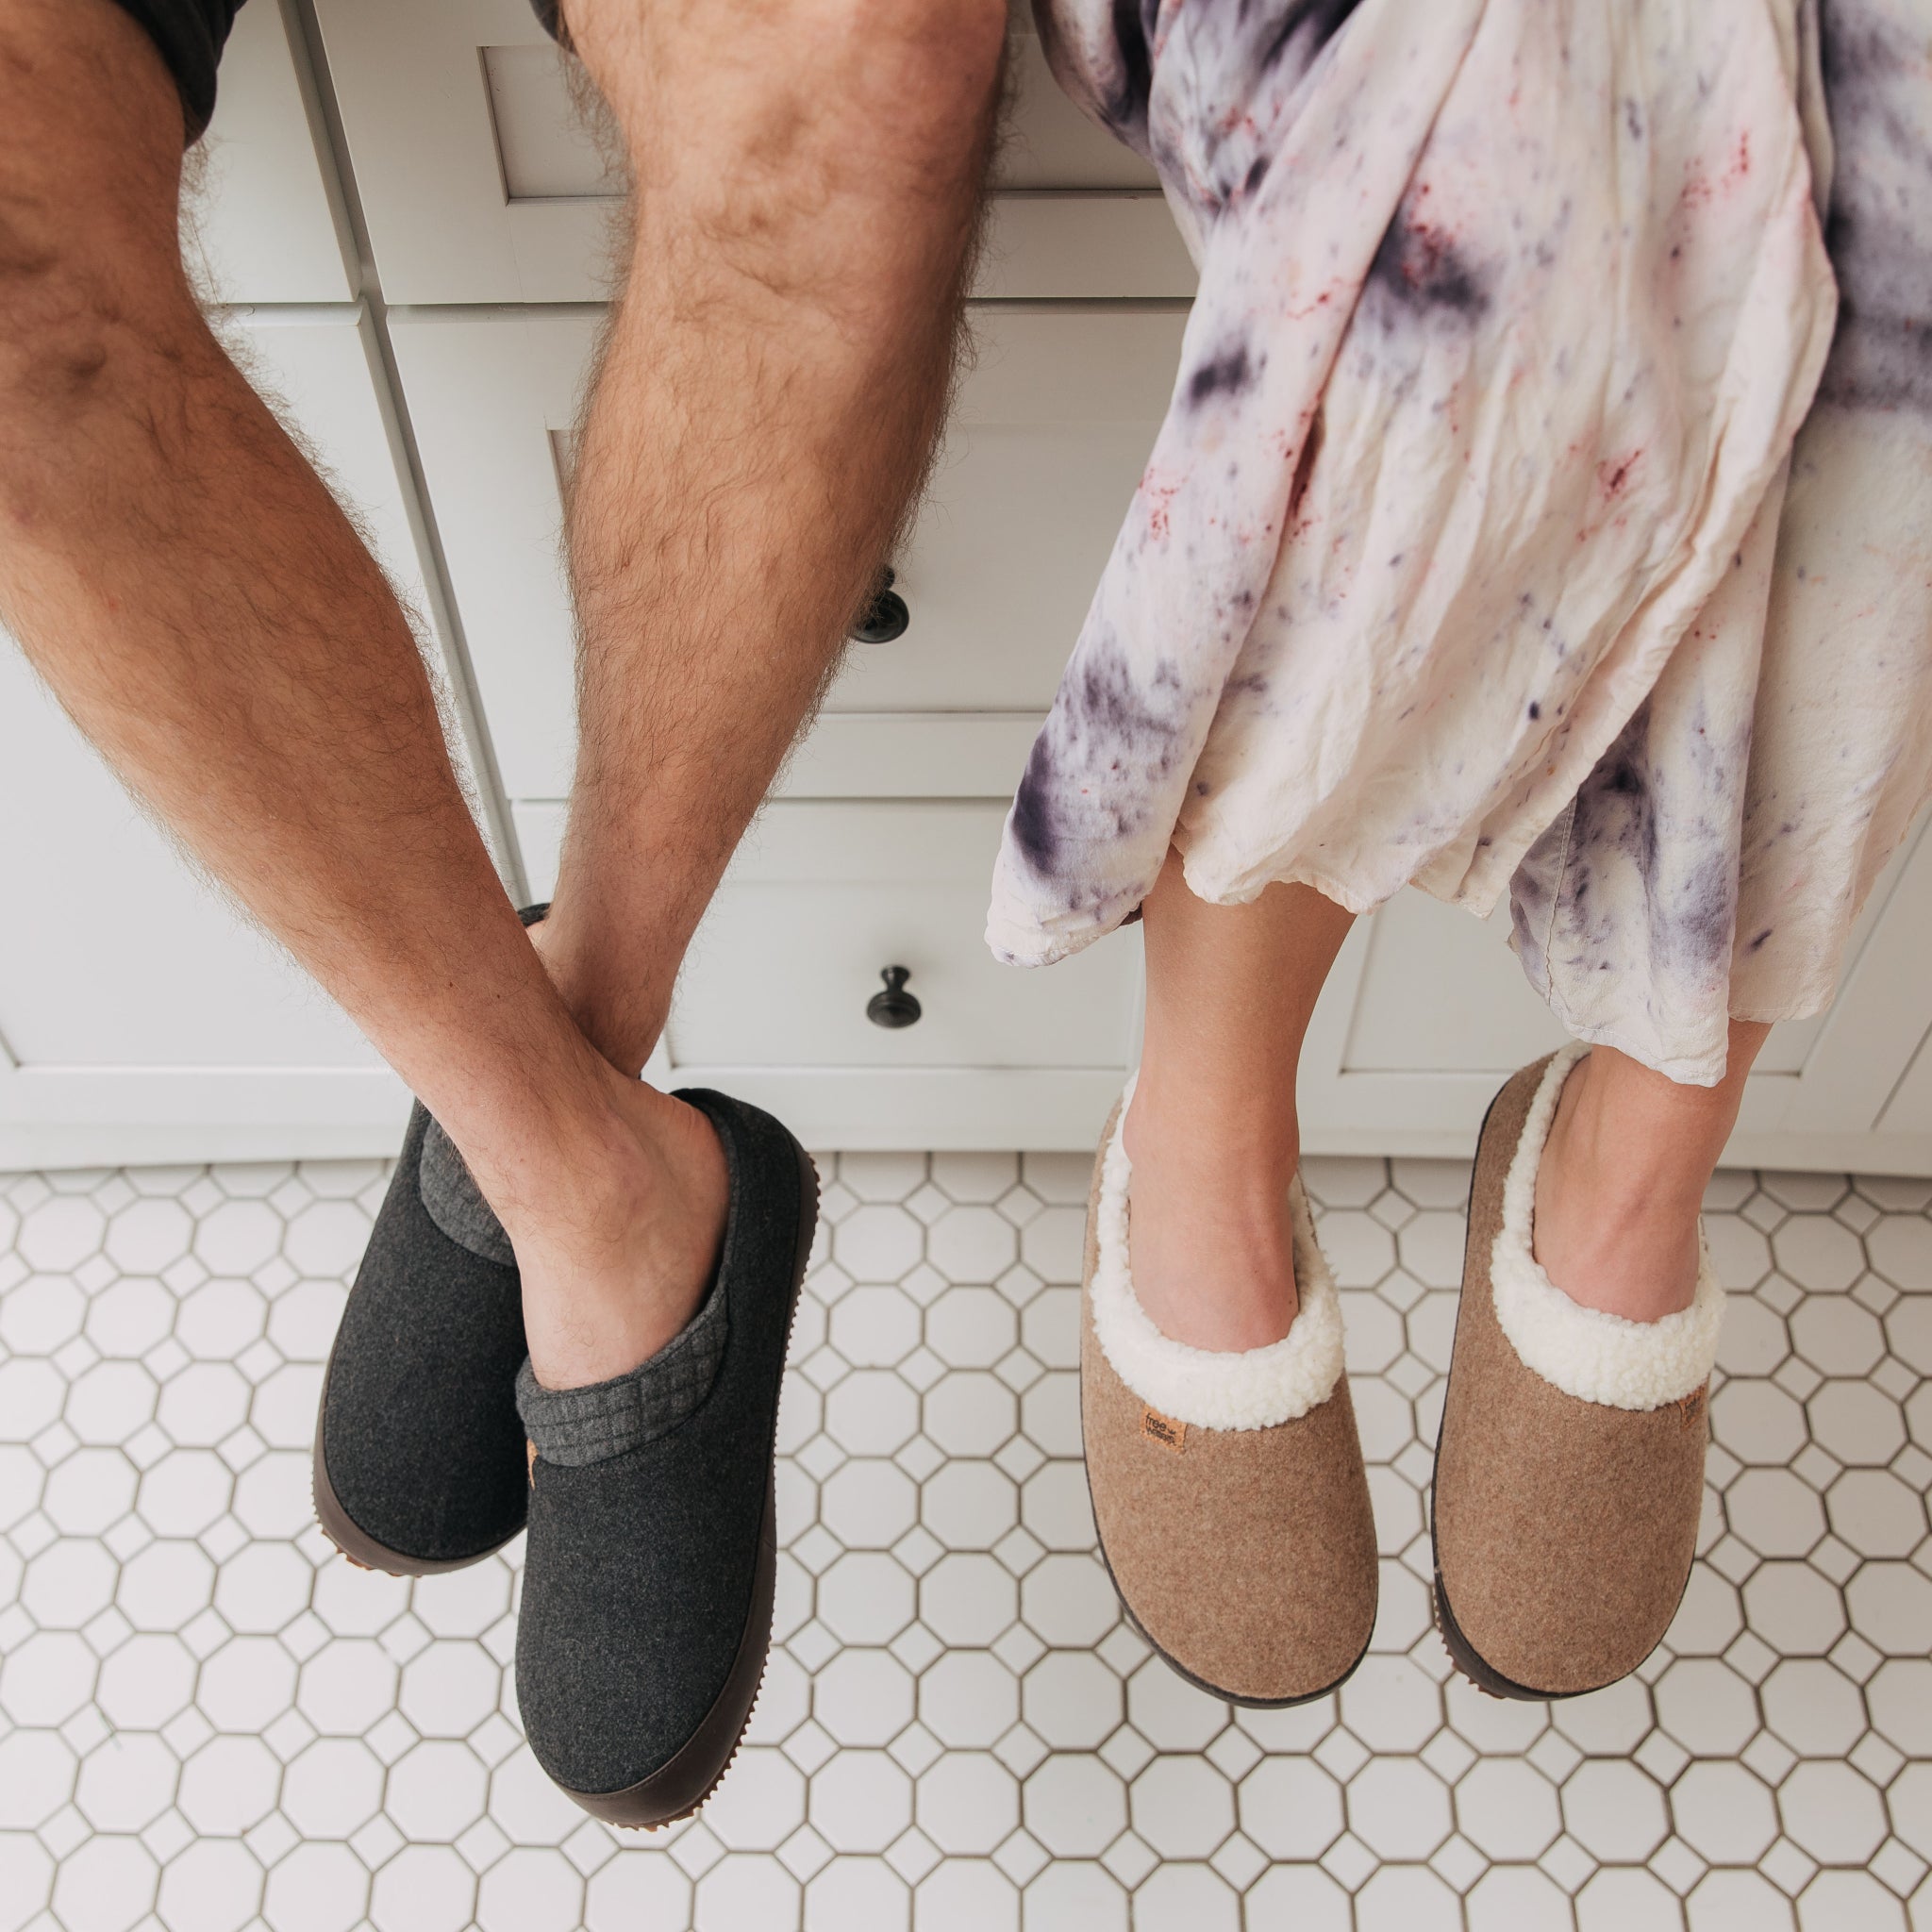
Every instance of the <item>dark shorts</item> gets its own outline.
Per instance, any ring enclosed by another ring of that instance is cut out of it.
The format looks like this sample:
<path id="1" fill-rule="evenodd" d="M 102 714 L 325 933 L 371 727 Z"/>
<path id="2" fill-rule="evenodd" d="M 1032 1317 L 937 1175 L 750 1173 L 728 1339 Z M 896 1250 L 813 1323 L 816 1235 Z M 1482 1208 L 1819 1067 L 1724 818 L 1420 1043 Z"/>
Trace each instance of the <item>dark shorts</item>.
<path id="1" fill-rule="evenodd" d="M 183 105 L 188 142 L 192 143 L 206 130 L 214 108 L 218 63 L 235 17 L 244 0 L 117 0 L 120 5 L 149 32 L 175 79 Z M 540 21 L 554 37 L 563 39 L 558 0 L 531 0 Z"/>

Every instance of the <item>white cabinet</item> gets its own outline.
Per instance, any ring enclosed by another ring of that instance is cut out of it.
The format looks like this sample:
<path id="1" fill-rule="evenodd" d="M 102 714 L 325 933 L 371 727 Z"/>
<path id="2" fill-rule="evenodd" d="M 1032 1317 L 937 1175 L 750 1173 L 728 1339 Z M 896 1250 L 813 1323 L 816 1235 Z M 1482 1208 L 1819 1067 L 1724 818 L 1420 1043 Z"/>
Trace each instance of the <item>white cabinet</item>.
<path id="1" fill-rule="evenodd" d="M 594 302 L 609 293 L 612 223 L 622 207 L 604 144 L 575 110 L 565 59 L 545 38 L 525 0 L 315 0 L 378 275 L 391 303 Z M 1002 161 L 978 294 L 1011 298 L 1189 296 L 1195 274 L 1149 170 L 1074 109 L 1053 84 L 1027 20 L 1016 17 L 1012 41 L 1017 87 L 1011 136 Z"/>
<path id="2" fill-rule="evenodd" d="M 223 303 L 322 304 L 355 300 L 358 275 L 340 192 L 327 153 L 316 93 L 291 0 L 254 0 L 238 13 L 220 68 L 215 115 L 200 149 L 190 158 L 185 229 L 191 258 L 198 252 L 211 296 Z"/>
<path id="3" fill-rule="evenodd" d="M 791 783 L 869 796 L 895 789 L 886 774 L 908 769 L 908 714 L 931 777 L 902 789 L 1008 792 L 1035 723 L 1045 711 L 1166 408 L 1174 378 L 1184 316 L 1174 309 L 995 306 L 974 309 L 976 349 L 923 509 L 894 566 L 912 618 L 908 634 L 890 645 L 855 645 L 828 697 L 825 745 L 811 742 Z M 511 800 L 565 795 L 573 762 L 572 622 L 558 558 L 562 477 L 599 316 L 541 309 L 393 317 L 395 356 L 499 768 Z"/>
<path id="4" fill-rule="evenodd" d="M 38 682 L 10 641 L 0 641 L 0 843 L 9 911 L 0 955 L 0 1166 L 378 1152 L 391 1145 L 407 1101 L 399 1084 L 308 978 L 213 893 L 123 791 Z M 406 596 L 422 608 L 426 600 L 412 516 L 379 388 L 369 320 L 349 310 L 232 315 L 224 323 L 325 463 Z"/>
<path id="5" fill-rule="evenodd" d="M 1150 172 L 1060 97 L 1019 0 L 1008 50 L 1013 100 L 972 322 L 978 344 L 925 501 L 894 564 L 912 625 L 894 644 L 855 647 L 698 932 L 653 1076 L 720 1085 L 770 1106 L 816 1144 L 852 1147 L 1090 1146 L 1138 1040 L 1141 941 L 1132 928 L 1053 970 L 1026 974 L 994 965 L 980 937 L 1000 820 L 1170 398 L 1193 275 Z M 573 625 L 558 561 L 562 493 L 622 208 L 609 142 L 573 107 L 573 67 L 540 32 L 525 0 L 250 0 L 229 48 L 194 225 L 245 345 L 359 510 L 392 575 L 418 608 L 459 715 L 481 711 L 469 763 L 495 824 L 512 827 L 531 891 L 550 891 L 573 760 Z M 0 1163 L 390 1149 L 404 1096 L 325 997 L 203 888 L 118 790 L 12 654 L 0 655 L 0 841 L 15 911 L 0 958 Z M 1561 1037 L 1506 947 L 1507 915 L 1482 924 L 1411 892 L 1356 929 L 1318 1008 L 1301 1071 L 1304 1134 L 1310 1151 L 1464 1153 L 1501 1078 Z M 1749 1088 L 1736 1158 L 1932 1173 L 1932 839 L 1921 839 L 1888 870 L 1856 938 L 1844 995 L 1829 1017 L 1777 1029 Z M 893 1031 L 866 1017 L 884 967 L 906 967 L 922 1017 Z M 358 207 L 375 271 L 369 313 L 353 305 L 365 281 L 343 210 Z"/>

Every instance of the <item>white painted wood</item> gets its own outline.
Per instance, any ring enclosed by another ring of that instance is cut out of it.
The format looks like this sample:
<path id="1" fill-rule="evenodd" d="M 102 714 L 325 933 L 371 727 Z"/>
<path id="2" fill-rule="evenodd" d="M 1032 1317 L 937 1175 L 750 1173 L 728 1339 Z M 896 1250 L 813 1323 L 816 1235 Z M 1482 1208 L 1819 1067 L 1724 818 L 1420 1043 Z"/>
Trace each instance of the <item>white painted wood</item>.
<path id="1" fill-rule="evenodd" d="M 1880 1120 L 1881 1130 L 1889 1135 L 1915 1135 L 1932 1138 L 1932 1035 L 1928 1035 L 1907 1065 Z"/>
<path id="2" fill-rule="evenodd" d="M 1024 763 L 1042 718 L 1033 713 L 991 714 L 903 712 L 822 715 L 781 772 L 772 793 L 776 798 L 849 800 L 926 798 L 1005 799 Z M 564 801 L 532 800 L 520 805 L 532 824 L 562 811 Z"/>
<path id="3" fill-rule="evenodd" d="M 311 303 L 350 302 L 358 294 L 358 270 L 291 0 L 256 0 L 238 13 L 221 64 L 215 114 L 206 138 L 190 163 L 184 231 L 192 259 L 198 246 L 208 291 L 220 303 Z"/>
<path id="4" fill-rule="evenodd" d="M 315 9 L 376 269 L 390 303 L 544 299 L 523 285 L 504 212 L 508 205 L 480 49 L 546 44 L 526 0 L 316 0 Z"/>
<path id="5" fill-rule="evenodd" d="M 1034 192 L 997 195 L 990 205 L 987 236 L 971 293 L 979 300 L 1191 298 L 1199 278 L 1162 198 L 1158 192 L 1071 194 Z"/>
<path id="6" fill-rule="evenodd" d="M 565 796 L 575 762 L 573 619 L 559 555 L 562 506 L 559 452 L 571 437 L 599 322 L 597 311 L 525 309 L 454 315 L 391 313 L 390 337 L 441 541 L 448 578 L 506 791 L 511 798 Z"/>
<path id="7" fill-rule="evenodd" d="M 1052 77 L 1034 23 L 1031 7 L 1023 2 L 1011 10 L 1008 46 L 1008 75 L 1011 108 L 1004 125 L 993 174 L 994 186 L 1007 190 L 1158 191 L 1158 178 L 1151 165 L 1076 108 Z"/>
<path id="8" fill-rule="evenodd" d="M 0 1067 L 0 1163 L 35 1164 L 386 1152 L 406 1104 L 400 1087 L 345 1019 L 284 956 L 218 898 L 125 795 L 36 681 L 10 641 L 0 653 L 0 855 L 11 915 L 0 959 L 0 1029 L 15 1065 Z M 285 405 L 407 597 L 424 604 L 423 571 L 388 421 L 375 383 L 367 319 L 356 308 L 235 312 L 225 323 L 250 368 Z"/>
<path id="9" fill-rule="evenodd" d="M 611 288 L 610 213 L 622 204 L 612 145 L 575 113 L 564 60 L 542 36 L 525 0 L 315 0 L 377 269 L 388 300 L 401 304 L 601 301 Z M 1082 298 L 1191 294 L 1194 274 L 1146 165 L 1079 114 L 1054 85 L 1035 40 L 1023 26 L 1013 39 L 1017 87 L 1012 127 L 1000 159 L 983 295 Z"/>
<path id="10" fill-rule="evenodd" d="M 976 350 L 922 513 L 895 567 L 913 619 L 907 636 L 890 645 L 855 645 L 827 699 L 826 713 L 1024 713 L 1028 724 L 997 726 L 1020 754 L 1004 773 L 973 779 L 981 794 L 1009 791 L 1035 719 L 1046 710 L 1171 393 L 1184 317 L 1174 309 L 989 308 L 975 313 Z M 393 316 L 392 340 L 457 601 L 506 790 L 511 798 L 555 798 L 567 792 L 573 758 L 572 620 L 558 558 L 562 475 L 599 312 L 526 310 Z M 841 759 L 870 734 L 880 741 L 874 769 L 906 771 L 908 754 L 891 719 L 870 724 L 840 726 Z M 895 789 L 958 792 L 961 776 L 941 767 L 934 782 Z"/>
<path id="11" fill-rule="evenodd" d="M 1340 1066 L 1347 1074 L 1476 1072 L 1489 1078 L 1562 1043 L 1565 1034 L 1529 987 L 1507 943 L 1508 918 L 1507 906 L 1483 922 L 1415 891 L 1405 891 L 1382 908 L 1369 924 L 1361 974 Z"/>
<path id="12" fill-rule="evenodd" d="M 1922 822 L 1881 875 L 1855 936 L 1842 986 L 1779 1125 L 1790 1131 L 1827 1135 L 1864 1132 L 1876 1126 L 1919 1043 L 1932 1025 L 1932 827 Z"/>
<path id="13" fill-rule="evenodd" d="M 774 792 L 779 797 L 847 799 L 932 797 L 985 798 L 1008 796 L 1024 764 L 1044 713 L 840 713 L 822 715 L 783 771 Z"/>

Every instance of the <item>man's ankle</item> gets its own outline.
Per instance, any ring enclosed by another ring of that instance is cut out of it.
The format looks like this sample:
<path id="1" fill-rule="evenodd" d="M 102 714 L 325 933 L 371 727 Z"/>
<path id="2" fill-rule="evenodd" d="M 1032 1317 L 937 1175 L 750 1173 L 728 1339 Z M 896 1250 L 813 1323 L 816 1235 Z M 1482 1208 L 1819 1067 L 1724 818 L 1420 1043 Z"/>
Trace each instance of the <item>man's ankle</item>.
<path id="1" fill-rule="evenodd" d="M 613 985 L 583 959 L 565 919 L 554 915 L 530 930 L 531 942 L 562 1000 L 587 1040 L 621 1075 L 638 1079 L 662 1030 L 669 1000 L 659 1000 L 633 974 Z"/>

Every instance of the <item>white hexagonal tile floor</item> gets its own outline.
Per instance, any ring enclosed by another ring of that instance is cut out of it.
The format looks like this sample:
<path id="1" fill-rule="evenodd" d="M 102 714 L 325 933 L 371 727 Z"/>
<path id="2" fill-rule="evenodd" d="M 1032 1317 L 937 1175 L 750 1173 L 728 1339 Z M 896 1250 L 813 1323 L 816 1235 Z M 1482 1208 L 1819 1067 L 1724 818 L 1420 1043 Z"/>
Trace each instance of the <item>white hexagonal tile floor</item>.
<path id="1" fill-rule="evenodd" d="M 1730 1294 L 1698 1569 L 1664 1648 L 1626 1685 L 1558 1707 L 1496 1703 L 1455 1677 L 1428 1619 L 1424 1495 L 1454 1318 L 1464 1173 L 1449 1162 L 1311 1161 L 1308 1175 L 1348 1304 L 1349 1351 L 1384 1548 L 1383 1608 L 1371 1657 L 1340 1697 L 1288 1713 L 1234 1712 L 1174 1679 L 1124 1624 L 1097 1559 L 1077 1455 L 1076 1284 L 1087 1162 L 1065 1157 L 824 1156 L 825 1213 L 781 1418 L 782 1563 L 775 1647 L 747 1744 L 702 1818 L 650 1840 L 589 1822 L 547 1785 L 520 1741 L 509 1665 L 520 1552 L 414 1586 L 350 1569 L 310 1522 L 307 1449 L 322 1359 L 385 1174 L 376 1163 L 0 1176 L 0 1932 L 1877 1932 L 1932 1924 L 1932 1184 L 1724 1173 L 1710 1191 L 1711 1246 Z"/>

